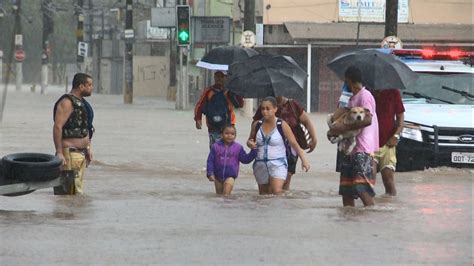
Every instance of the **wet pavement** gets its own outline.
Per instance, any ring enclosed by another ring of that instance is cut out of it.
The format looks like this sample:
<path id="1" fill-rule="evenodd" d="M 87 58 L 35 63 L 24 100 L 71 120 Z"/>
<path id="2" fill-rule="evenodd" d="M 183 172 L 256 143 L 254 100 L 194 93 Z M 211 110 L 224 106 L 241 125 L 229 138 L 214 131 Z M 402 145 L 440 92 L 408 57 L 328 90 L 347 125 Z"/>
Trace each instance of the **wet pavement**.
<path id="1" fill-rule="evenodd" d="M 473 196 L 473 169 L 440 168 L 406 173 L 396 173 L 398 196 L 394 198 L 383 197 L 383 185 L 378 175 L 376 189 L 376 207 L 364 208 L 359 200 L 356 208 L 343 208 L 338 191 L 338 175 L 335 171 L 335 147 L 325 139 L 325 114 L 311 114 L 312 121 L 316 123 L 319 139 L 318 147 L 309 157 L 312 168 L 309 173 L 297 173 L 292 183 L 292 191 L 281 197 L 258 196 L 250 165 L 243 165 L 232 196 L 227 198 L 215 197 L 213 185 L 205 177 L 205 162 L 208 150 L 207 132 L 195 130 L 191 111 L 175 111 L 173 103 L 158 99 L 136 98 L 134 105 L 124 105 L 122 96 L 95 95 L 89 98 L 95 108 L 96 134 L 92 140 L 95 160 L 85 173 L 85 196 L 54 196 L 51 189 L 43 189 L 21 197 L 0 197 L 0 265 L 52 264 L 160 264 L 227 265 L 232 264 L 255 265 L 259 264 L 304 265 L 362 264 L 366 265 L 411 264 L 471 265 L 473 261 Z M 0 126 L 0 155 L 21 152 L 55 153 L 52 138 L 52 106 L 61 93 L 56 90 L 45 95 L 35 94 L 26 90 L 19 92 L 11 90 L 8 95 L 3 122 Z M 248 135 L 250 120 L 239 115 L 237 129 L 238 142 L 244 143 Z"/>

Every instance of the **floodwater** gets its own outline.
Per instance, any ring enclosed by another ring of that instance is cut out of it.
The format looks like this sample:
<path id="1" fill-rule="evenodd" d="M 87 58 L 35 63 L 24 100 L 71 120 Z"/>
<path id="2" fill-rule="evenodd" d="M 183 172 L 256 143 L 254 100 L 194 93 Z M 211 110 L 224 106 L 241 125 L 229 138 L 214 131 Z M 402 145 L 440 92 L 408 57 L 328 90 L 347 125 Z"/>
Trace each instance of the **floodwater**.
<path id="1" fill-rule="evenodd" d="M 366 208 L 358 200 L 356 208 L 343 208 L 338 192 L 338 174 L 334 172 L 335 147 L 325 139 L 325 114 L 312 114 L 311 118 L 316 123 L 319 139 L 317 150 L 308 156 L 313 169 L 308 173 L 298 173 L 294 178 L 291 191 L 280 197 L 259 196 L 249 165 L 243 165 L 232 196 L 226 198 L 215 196 L 213 184 L 207 181 L 204 168 L 208 149 L 206 132 L 195 130 L 191 111 L 175 111 L 172 103 L 157 99 L 137 98 L 133 105 L 123 105 L 121 96 L 94 95 L 90 99 L 96 111 L 96 134 L 93 141 L 95 160 L 85 173 L 85 196 L 54 196 L 51 189 L 43 189 L 21 197 L 0 197 L 0 265 L 52 264 L 84 264 L 239 265 L 275 264 L 280 265 L 331 265 L 338 264 L 357 265 L 418 264 L 471 265 L 473 261 L 473 188 L 472 184 L 474 171 L 470 169 L 439 168 L 407 173 L 396 173 L 398 196 L 393 198 L 383 197 L 383 185 L 378 175 L 376 189 L 376 207 Z M 45 95 L 25 91 L 9 91 L 3 122 L 0 126 L 0 150 L 2 155 L 19 152 L 34 152 L 53 153 L 51 112 L 53 103 L 60 93 L 57 89 Z M 240 115 L 238 122 L 238 141 L 244 143 L 248 133 L 250 120 Z"/>

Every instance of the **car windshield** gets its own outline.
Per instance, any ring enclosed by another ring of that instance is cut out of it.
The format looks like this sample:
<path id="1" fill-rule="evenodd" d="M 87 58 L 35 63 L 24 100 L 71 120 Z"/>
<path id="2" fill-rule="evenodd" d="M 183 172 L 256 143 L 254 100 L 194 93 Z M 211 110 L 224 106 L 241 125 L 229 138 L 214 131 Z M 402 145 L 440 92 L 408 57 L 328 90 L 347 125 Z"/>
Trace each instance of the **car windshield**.
<path id="1" fill-rule="evenodd" d="M 438 104 L 439 103 L 465 104 L 470 105 L 474 105 L 474 96 L 473 98 L 474 91 L 473 87 L 474 81 L 474 74 L 444 74 L 422 73 L 418 73 L 419 77 L 416 82 L 407 87 L 407 89 L 403 91 L 404 102 L 422 102 Z"/>

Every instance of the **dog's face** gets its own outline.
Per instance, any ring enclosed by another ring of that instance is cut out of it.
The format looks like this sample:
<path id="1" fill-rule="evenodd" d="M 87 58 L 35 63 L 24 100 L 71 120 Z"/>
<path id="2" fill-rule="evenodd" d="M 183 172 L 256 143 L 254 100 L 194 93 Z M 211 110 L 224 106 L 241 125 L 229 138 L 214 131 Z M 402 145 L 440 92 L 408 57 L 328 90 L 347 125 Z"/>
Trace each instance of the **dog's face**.
<path id="1" fill-rule="evenodd" d="M 354 107 L 350 109 L 350 113 L 348 117 L 349 120 L 354 121 L 360 121 L 364 120 L 365 116 L 365 112 L 366 113 L 363 107 Z"/>

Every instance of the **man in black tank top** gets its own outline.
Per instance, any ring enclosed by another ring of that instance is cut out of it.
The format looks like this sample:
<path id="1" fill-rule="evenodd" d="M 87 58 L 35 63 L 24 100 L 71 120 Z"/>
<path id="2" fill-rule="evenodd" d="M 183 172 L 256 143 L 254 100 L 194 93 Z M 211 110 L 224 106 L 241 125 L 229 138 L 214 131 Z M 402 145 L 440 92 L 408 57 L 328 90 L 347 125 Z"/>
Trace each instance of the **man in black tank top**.
<path id="1" fill-rule="evenodd" d="M 77 172 L 73 186 L 67 190 L 67 194 L 83 194 L 83 175 L 85 168 L 92 161 L 91 139 L 94 129 L 92 125 L 93 115 L 92 108 L 89 103 L 85 101 L 84 97 L 89 97 L 92 93 L 93 88 L 92 77 L 84 73 L 77 73 L 73 79 L 71 92 L 60 97 L 55 104 L 53 114 L 54 123 L 53 132 L 53 138 L 57 156 L 63 161 L 63 170 L 73 170 Z"/>

